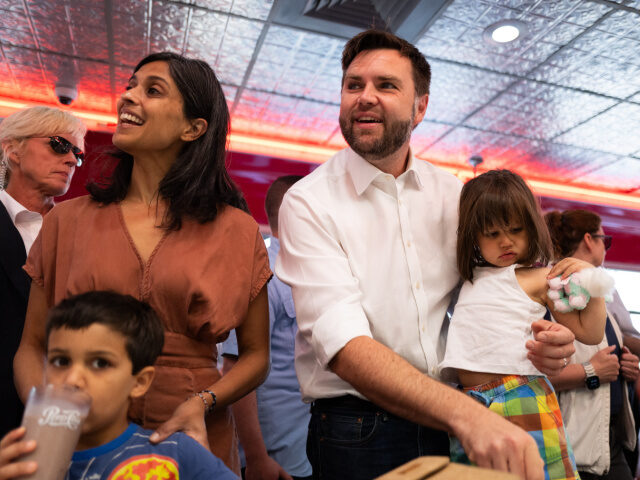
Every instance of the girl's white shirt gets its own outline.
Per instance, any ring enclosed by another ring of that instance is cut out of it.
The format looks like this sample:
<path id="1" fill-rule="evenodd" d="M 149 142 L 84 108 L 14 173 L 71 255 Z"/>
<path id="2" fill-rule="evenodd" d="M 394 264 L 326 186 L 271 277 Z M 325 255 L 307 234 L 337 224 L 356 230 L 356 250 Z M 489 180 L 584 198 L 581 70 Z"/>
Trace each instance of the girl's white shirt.
<path id="1" fill-rule="evenodd" d="M 441 378 L 446 381 L 457 382 L 456 369 L 510 375 L 543 375 L 527 358 L 526 341 L 532 338 L 531 323 L 542 318 L 546 312 L 546 307 L 532 300 L 521 287 L 517 280 L 515 270 L 522 265 L 515 264 L 508 267 L 476 267 L 473 273 L 474 282 L 464 282 L 450 323 L 444 360 L 439 365 Z"/>

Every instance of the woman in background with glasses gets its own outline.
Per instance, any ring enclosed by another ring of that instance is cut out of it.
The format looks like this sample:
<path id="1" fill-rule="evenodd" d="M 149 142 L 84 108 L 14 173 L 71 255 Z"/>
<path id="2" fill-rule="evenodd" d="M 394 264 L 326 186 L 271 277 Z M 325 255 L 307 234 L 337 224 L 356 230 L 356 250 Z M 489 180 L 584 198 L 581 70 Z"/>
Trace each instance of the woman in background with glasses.
<path id="1" fill-rule="evenodd" d="M 43 217 L 54 205 L 54 198 L 67 192 L 76 167 L 80 165 L 84 156 L 82 152 L 86 127 L 79 119 L 68 113 L 55 108 L 43 107 L 33 107 L 13 113 L 0 123 L 0 143 L 2 147 L 0 155 L 0 319 L 0 400 L 2 407 L 0 418 L 0 437 L 20 424 L 23 407 L 15 390 L 12 363 L 22 334 L 31 279 L 22 268 L 32 245 L 42 225 Z"/>
<path id="2" fill-rule="evenodd" d="M 620 321 L 630 324 L 629 314 L 621 303 L 619 295 L 615 292 L 614 301 L 607 305 L 608 315 L 604 338 L 599 345 L 589 346 L 575 341 L 576 352 L 568 365 L 559 376 L 549 378 L 557 392 L 566 430 L 573 446 L 577 465 L 581 479 L 600 479 L 631 480 L 633 476 L 624 454 L 623 448 L 632 451 L 636 444 L 636 433 L 627 383 L 633 384 L 639 377 L 638 358 L 624 344 Z M 570 210 L 562 212 L 554 211 L 547 214 L 545 218 L 551 234 L 557 259 L 572 256 L 589 262 L 598 267 L 603 264 L 606 252 L 611 246 L 612 237 L 604 233 L 599 215 L 587 210 Z"/>

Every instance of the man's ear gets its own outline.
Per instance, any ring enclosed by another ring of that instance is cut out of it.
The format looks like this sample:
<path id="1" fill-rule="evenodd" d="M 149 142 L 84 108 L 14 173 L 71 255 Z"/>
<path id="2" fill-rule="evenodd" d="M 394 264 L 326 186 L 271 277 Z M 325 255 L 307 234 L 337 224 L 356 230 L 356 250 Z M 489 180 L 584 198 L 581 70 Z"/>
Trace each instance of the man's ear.
<path id="1" fill-rule="evenodd" d="M 205 133 L 207 131 L 208 125 L 207 121 L 201 118 L 197 118 L 189 121 L 189 127 L 182 133 L 181 139 L 186 142 L 190 142 L 195 140 Z"/>
<path id="2" fill-rule="evenodd" d="M 144 395 L 150 387 L 153 380 L 155 376 L 155 368 L 152 366 L 148 366 L 141 369 L 136 375 L 135 373 L 134 385 L 130 393 L 130 398 L 138 398 Z"/>
<path id="3" fill-rule="evenodd" d="M 416 104 L 415 105 L 415 118 L 413 128 L 417 127 L 423 119 L 425 115 L 430 95 L 426 94 L 421 96 L 417 96 L 415 100 Z"/>

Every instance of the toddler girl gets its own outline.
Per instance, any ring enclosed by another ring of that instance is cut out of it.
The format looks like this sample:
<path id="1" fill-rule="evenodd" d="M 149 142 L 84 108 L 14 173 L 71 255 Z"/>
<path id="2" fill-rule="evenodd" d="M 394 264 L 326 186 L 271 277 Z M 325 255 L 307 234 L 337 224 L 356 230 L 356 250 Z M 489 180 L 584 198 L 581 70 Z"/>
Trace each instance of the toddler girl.
<path id="1" fill-rule="evenodd" d="M 460 200 L 457 245 L 457 264 L 464 282 L 449 328 L 445 357 L 440 366 L 443 379 L 457 379 L 467 393 L 530 433 L 536 441 L 545 466 L 545 479 L 578 479 L 574 457 L 566 437 L 556 395 L 548 379 L 527 360 L 524 344 L 532 337 L 530 324 L 544 316 L 548 306 L 557 321 L 571 329 L 580 343 L 597 344 L 603 339 L 606 316 L 604 298 L 592 298 L 583 310 L 564 313 L 554 310 L 554 302 L 547 297 L 549 268 L 534 266 L 539 262 L 546 264 L 551 257 L 552 249 L 548 231 L 533 195 L 521 177 L 507 170 L 488 171 L 471 180 L 463 187 Z M 553 270 L 564 277 L 593 265 L 574 258 L 565 258 Z M 469 462 L 461 444 L 453 437 L 451 443 L 452 461 Z"/>

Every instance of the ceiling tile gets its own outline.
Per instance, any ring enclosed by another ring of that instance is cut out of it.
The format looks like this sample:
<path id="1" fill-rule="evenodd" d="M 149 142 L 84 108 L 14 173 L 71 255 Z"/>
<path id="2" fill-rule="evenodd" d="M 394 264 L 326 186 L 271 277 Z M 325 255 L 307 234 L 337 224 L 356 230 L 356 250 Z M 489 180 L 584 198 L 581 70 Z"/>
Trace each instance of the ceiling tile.
<path id="1" fill-rule="evenodd" d="M 617 105 L 603 113 L 578 126 L 557 138 L 557 142 L 623 155 L 628 155 L 640 150 L 640 137 L 637 133 L 640 129 L 640 105 L 633 104 L 625 102 Z M 601 132 L 606 132 L 606 136 L 602 137 Z"/>
<path id="2" fill-rule="evenodd" d="M 414 154 L 421 156 L 423 152 L 439 138 L 453 128 L 449 125 L 441 124 L 427 120 L 423 120 L 413 131 L 411 144 Z"/>
<path id="3" fill-rule="evenodd" d="M 151 19 L 161 21 L 168 24 L 172 24 L 177 30 L 185 27 L 190 8 L 186 6 L 177 4 L 169 1 L 152 0 Z"/>
<path id="4" fill-rule="evenodd" d="M 231 9 L 231 8 L 235 0 L 187 0 L 187 3 L 191 3 L 197 6 L 209 9 L 215 9 L 215 10 L 228 13 Z"/>
<path id="5" fill-rule="evenodd" d="M 72 25 L 73 45 L 73 51 L 74 55 L 85 58 L 108 60 L 109 56 L 106 26 L 105 27 L 104 22 L 101 26 L 89 25 Z"/>
<path id="6" fill-rule="evenodd" d="M 67 0 L 54 2 L 50 2 L 33 0 L 29 0 L 26 2 L 27 10 L 32 17 L 38 17 L 42 19 L 56 20 L 62 22 L 66 22 L 67 18 L 67 14 L 66 10 L 70 2 Z"/>
<path id="7" fill-rule="evenodd" d="M 20 30 L 4 29 L 0 28 L 0 37 L 3 43 L 9 45 L 15 45 L 27 48 L 36 48 L 36 42 L 34 37 L 31 31 L 25 30 Z"/>
<path id="8" fill-rule="evenodd" d="M 516 85 L 509 91 L 502 94 L 467 120 L 464 124 L 480 129 L 484 129 L 523 136 L 529 138 L 549 140 L 561 133 L 585 121 L 617 103 L 615 100 L 564 88 L 524 81 Z"/>
<path id="9" fill-rule="evenodd" d="M 59 21 L 51 18 L 44 19 L 34 16 L 33 19 L 38 43 L 42 49 L 62 53 L 73 52 L 74 46 L 71 37 L 71 26 L 63 21 Z"/>
<path id="10" fill-rule="evenodd" d="M 619 159 L 610 163 L 603 167 L 594 169 L 590 172 L 583 174 L 577 181 L 588 183 L 594 186 L 602 187 L 620 191 L 637 191 L 640 187 L 640 159 L 627 157 L 619 157 Z"/>
<path id="11" fill-rule="evenodd" d="M 0 0 L 0 10 L 10 11 L 17 12 L 24 12 L 24 6 L 23 2 L 17 2 L 14 0 Z"/>
<path id="12" fill-rule="evenodd" d="M 273 4 L 273 0 L 234 0 L 233 5 L 231 9 L 231 13 L 244 16 L 254 19 L 262 20 L 266 20 L 271 10 Z"/>
<path id="13" fill-rule="evenodd" d="M 585 2 L 572 2 L 573 8 L 569 14 L 569 15 L 564 18 L 564 21 L 587 27 L 591 26 L 593 24 L 600 18 L 610 11 L 612 7 L 602 4 L 589 1 Z M 553 3 L 551 2 L 543 2 L 546 3 Z"/>
<path id="14" fill-rule="evenodd" d="M 303 96 L 316 100 L 327 101 L 340 101 L 335 93 L 339 92 L 341 73 L 338 57 L 342 48 L 343 41 L 317 35 L 280 27 L 271 27 L 268 31 L 247 83 L 249 87 L 275 91 L 281 94 Z"/>
<path id="15" fill-rule="evenodd" d="M 640 28 L 638 28 L 639 14 L 625 11 L 617 11 L 597 25 L 596 29 L 603 31 L 622 36 L 626 36 L 640 40 Z M 639 12 L 640 10 L 640 6 L 636 7 Z"/>
<path id="16" fill-rule="evenodd" d="M 468 115 L 487 102 L 510 83 L 514 82 L 512 78 L 484 71 L 471 67 L 462 66 L 455 64 L 433 60 L 431 64 L 432 68 L 432 81 L 427 118 L 433 120 L 444 123 L 456 123 L 461 121 Z"/>
<path id="17" fill-rule="evenodd" d="M 31 29 L 28 18 L 24 11 L 25 10 L 6 10 L 2 9 L 0 12 L 0 29 L 20 30 L 31 31 Z M 3 40 L 6 37 L 2 36 Z"/>
<path id="18" fill-rule="evenodd" d="M 113 54 L 117 64 L 135 66 L 147 53 L 147 28 L 148 20 L 145 9 L 129 13 L 115 10 L 113 16 L 113 25 L 118 27 L 113 29 Z"/>
<path id="19" fill-rule="evenodd" d="M 190 24 L 190 28 L 203 32 L 214 32 L 221 36 L 223 35 L 226 28 L 229 17 L 221 13 L 212 12 L 207 10 L 195 8 L 191 10 L 192 14 Z M 214 44 L 209 46 L 214 49 L 218 47 Z M 189 35 L 193 37 L 195 35 Z"/>
<path id="20" fill-rule="evenodd" d="M 128 12 L 135 16 L 140 15 L 140 12 L 146 12 L 148 9 L 148 1 L 132 0 L 111 0 L 111 4 L 114 11 Z"/>

